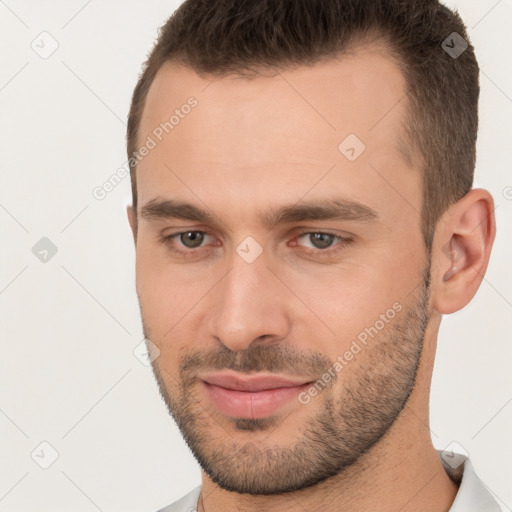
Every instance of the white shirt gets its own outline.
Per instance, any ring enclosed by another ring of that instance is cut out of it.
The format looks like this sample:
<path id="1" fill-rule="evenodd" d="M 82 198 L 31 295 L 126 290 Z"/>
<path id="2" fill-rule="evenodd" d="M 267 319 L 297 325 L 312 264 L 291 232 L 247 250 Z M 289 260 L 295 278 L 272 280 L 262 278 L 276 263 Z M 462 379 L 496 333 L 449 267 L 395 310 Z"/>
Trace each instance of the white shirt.
<path id="1" fill-rule="evenodd" d="M 475 473 L 473 466 L 468 458 L 457 453 L 458 461 L 463 461 L 455 470 L 440 457 L 442 463 L 445 470 L 452 480 L 459 484 L 459 489 L 449 512 L 502 512 L 502 510 L 496 501 Z M 166 507 L 159 510 L 158 512 L 197 512 L 198 502 L 201 486 L 198 486 L 178 501 Z M 438 455 L 441 456 L 441 451 L 438 451 Z"/>

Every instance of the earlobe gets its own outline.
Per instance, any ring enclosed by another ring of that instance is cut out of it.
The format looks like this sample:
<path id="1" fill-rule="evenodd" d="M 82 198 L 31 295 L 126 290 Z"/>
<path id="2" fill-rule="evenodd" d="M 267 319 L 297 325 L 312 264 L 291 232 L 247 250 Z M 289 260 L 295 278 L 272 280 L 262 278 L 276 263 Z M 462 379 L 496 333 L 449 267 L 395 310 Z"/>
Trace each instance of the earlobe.
<path id="1" fill-rule="evenodd" d="M 137 219 L 135 210 L 133 206 L 131 205 L 127 205 L 127 215 L 129 224 L 133 235 L 134 241 L 135 245 L 136 244 L 137 238 Z"/>
<path id="2" fill-rule="evenodd" d="M 433 285 L 432 299 L 434 308 L 442 314 L 448 314 L 459 310 L 469 303 L 476 293 L 481 283 L 488 265 L 491 250 L 495 235 L 495 227 L 494 204 L 492 197 L 487 191 L 480 189 L 473 189 L 447 211 L 439 221 L 433 253 L 433 268 L 437 270 L 433 275 L 436 281 Z"/>

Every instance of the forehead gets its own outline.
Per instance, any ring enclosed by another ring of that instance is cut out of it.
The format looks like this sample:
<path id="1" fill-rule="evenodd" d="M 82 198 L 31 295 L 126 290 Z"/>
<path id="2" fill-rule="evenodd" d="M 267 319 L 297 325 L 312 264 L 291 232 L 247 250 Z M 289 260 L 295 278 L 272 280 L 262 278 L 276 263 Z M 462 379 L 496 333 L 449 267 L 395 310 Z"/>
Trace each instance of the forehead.
<path id="1" fill-rule="evenodd" d="M 206 131 L 212 125 L 203 125 L 207 122 L 213 123 L 217 120 L 232 121 L 229 125 L 224 124 L 226 130 L 234 125 L 239 129 L 243 122 L 253 128 L 256 121 L 275 120 L 282 114 L 296 113 L 305 121 L 311 118 L 313 130 L 327 129 L 327 133 L 337 131 L 339 135 L 348 130 L 357 131 L 362 134 L 374 128 L 390 110 L 396 110 L 394 118 L 400 117 L 401 108 L 395 108 L 405 94 L 405 79 L 394 60 L 385 52 L 384 48 L 374 44 L 367 47 L 362 46 L 349 53 L 308 66 L 296 66 L 289 68 L 260 70 L 259 75 L 247 77 L 234 74 L 220 77 L 200 76 L 190 68 L 171 62 L 165 63 L 157 73 L 147 95 L 140 130 L 146 132 L 157 125 L 191 96 L 197 98 L 201 104 L 201 123 Z"/>
<path id="2" fill-rule="evenodd" d="M 155 143 L 154 149 L 138 164 L 137 179 L 140 202 L 149 201 L 164 191 L 167 181 L 170 195 L 175 187 L 189 183 L 196 193 L 211 194 L 218 185 L 233 184 L 221 190 L 233 196 L 243 190 L 253 195 L 271 193 L 286 189 L 295 195 L 335 165 L 339 171 L 335 183 L 342 183 L 346 177 L 348 194 L 364 196 L 364 190 L 378 193 L 383 183 L 375 181 L 375 168 L 384 175 L 391 168 L 409 175 L 406 179 L 413 179 L 407 161 L 399 149 L 403 144 L 400 137 L 407 105 L 405 78 L 397 65 L 379 46 L 359 48 L 349 54 L 310 65 L 262 71 L 262 75 L 249 78 L 237 75 L 218 77 L 200 76 L 191 69 L 175 63 L 165 63 L 158 72 L 149 90 L 139 130 L 138 145 L 142 146 L 149 136 Z M 357 153 L 365 149 L 356 160 L 351 160 L 342 152 L 353 147 Z M 368 187 L 368 180 L 372 175 L 375 185 Z M 322 182 L 328 188 L 332 175 Z M 196 102 L 194 108 L 184 107 L 192 102 Z"/>

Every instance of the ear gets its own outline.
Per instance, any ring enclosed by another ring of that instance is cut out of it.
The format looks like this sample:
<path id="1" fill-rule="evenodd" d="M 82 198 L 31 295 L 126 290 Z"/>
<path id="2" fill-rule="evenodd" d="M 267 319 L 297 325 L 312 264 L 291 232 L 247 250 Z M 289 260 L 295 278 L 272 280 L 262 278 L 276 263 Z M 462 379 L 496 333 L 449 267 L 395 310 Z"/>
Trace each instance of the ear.
<path id="1" fill-rule="evenodd" d="M 127 211 L 128 221 L 133 235 L 134 241 L 135 245 L 136 244 L 137 238 L 137 218 L 135 208 L 131 205 L 127 205 Z"/>
<path id="2" fill-rule="evenodd" d="M 482 281 L 487 268 L 496 229 L 495 225 L 494 202 L 490 193 L 482 189 L 473 189 L 451 207 L 445 213 L 438 222 L 434 239 L 432 258 L 432 307 L 442 314 L 449 314 L 459 310 L 469 303 L 476 293 Z"/>

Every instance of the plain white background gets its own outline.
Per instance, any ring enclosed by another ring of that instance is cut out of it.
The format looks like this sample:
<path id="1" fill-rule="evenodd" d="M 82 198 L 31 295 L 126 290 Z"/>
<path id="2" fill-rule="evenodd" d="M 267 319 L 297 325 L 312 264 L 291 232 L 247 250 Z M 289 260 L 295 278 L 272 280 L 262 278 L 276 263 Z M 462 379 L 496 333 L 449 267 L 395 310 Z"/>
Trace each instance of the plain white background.
<path id="1" fill-rule="evenodd" d="M 179 2 L 149 1 L 0 1 L 0 31 L 2 35 L 0 78 L 0 122 L 1 158 L 0 221 L 2 236 L 0 271 L 1 340 L 0 353 L 0 511 L 153 511 L 173 501 L 200 483 L 200 472 L 161 400 L 150 368 L 143 365 L 133 352 L 143 339 L 134 282 L 134 248 L 124 209 L 130 201 L 130 185 L 128 177 L 101 201 L 94 198 L 92 190 L 106 181 L 125 161 L 125 123 L 132 91 L 143 62 L 158 30 Z M 510 232 L 512 221 L 512 144 L 512 79 L 510 67 L 512 4 L 511 0 L 467 0 L 448 3 L 458 8 L 467 25 L 481 68 L 480 126 L 476 185 L 486 188 L 495 196 L 498 234 L 488 272 L 475 299 L 467 308 L 443 320 L 432 387 L 431 422 L 434 444 L 440 449 L 455 441 L 468 452 L 481 479 L 500 500 L 504 510 L 512 509 L 512 391 L 511 380 L 512 347 L 510 341 L 512 297 Z M 58 250 L 43 263 L 31 249 L 45 236 Z M 53 449 L 59 456 L 47 470 L 39 466 L 52 462 Z"/>

